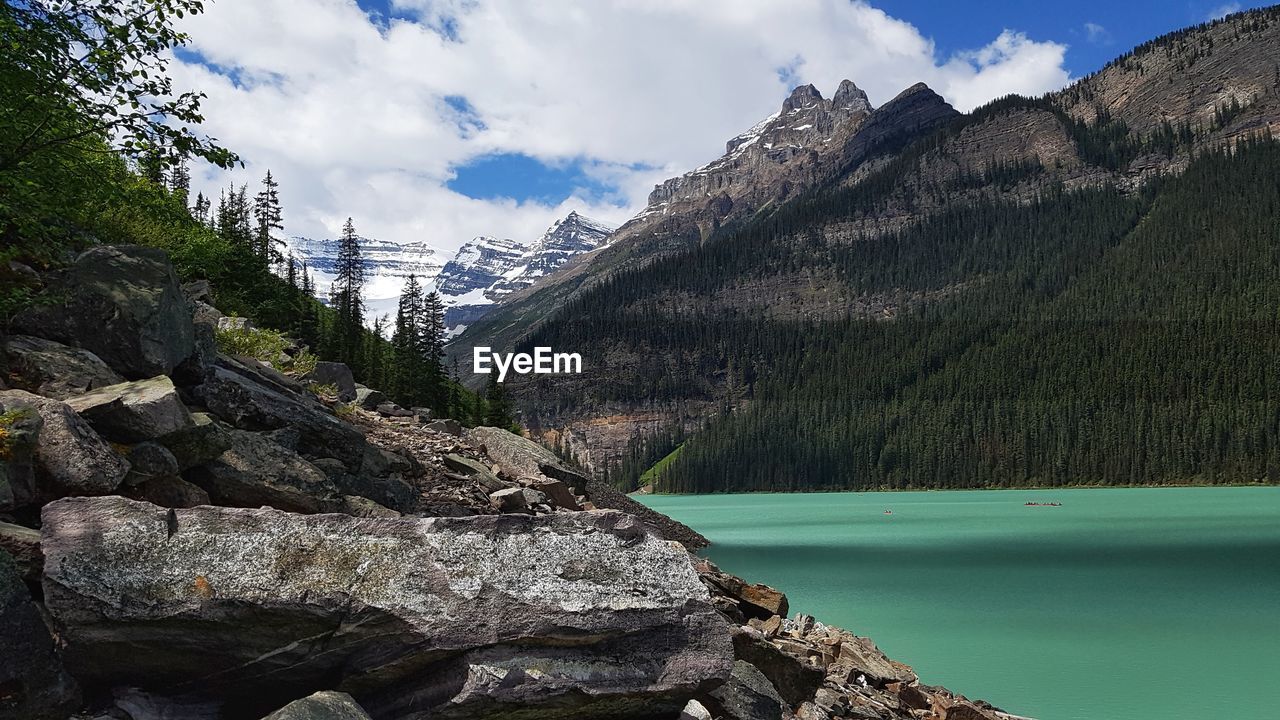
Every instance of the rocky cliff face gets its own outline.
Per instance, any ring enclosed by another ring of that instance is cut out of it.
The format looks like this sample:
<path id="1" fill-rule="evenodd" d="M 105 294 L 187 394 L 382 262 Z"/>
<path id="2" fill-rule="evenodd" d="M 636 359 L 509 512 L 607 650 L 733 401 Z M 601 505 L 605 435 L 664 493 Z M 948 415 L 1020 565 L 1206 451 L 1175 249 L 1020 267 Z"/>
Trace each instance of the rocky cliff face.
<path id="1" fill-rule="evenodd" d="M 758 718 L 1009 719 L 997 709 L 920 683 L 908 667 L 885 658 L 869 640 L 789 613 L 784 593 L 731 576 L 689 553 L 707 542 L 693 531 L 597 483 L 538 444 L 495 427 L 464 429 L 452 420 L 427 421 L 350 382 L 350 372 L 332 362 L 310 373 L 348 391 L 349 402 L 314 394 L 292 368 L 219 353 L 212 340 L 216 309 L 188 301 L 163 253 L 139 247 L 92 249 L 45 283 L 54 293 L 18 318 L 30 336 L 3 337 L 5 375 L 0 404 L 0 717 L 48 720 L 111 718 L 411 720 L 417 718 Z M 72 331 L 79 318 L 62 315 L 93 307 L 111 322 Z M 154 349 L 160 327 L 176 339 L 163 354 Z"/>
<path id="2" fill-rule="evenodd" d="M 526 247 L 514 241 L 482 236 L 474 239 L 463 245 L 449 262 L 445 264 L 435 280 L 437 290 L 443 295 L 454 297 L 463 296 L 478 290 L 484 291 L 501 279 L 506 273 L 519 266 L 521 259 L 527 251 Z"/>
<path id="3" fill-rule="evenodd" d="M 571 211 L 564 219 L 556 222 L 522 256 L 515 265 L 484 293 L 489 300 L 498 301 L 510 294 L 531 286 L 542 278 L 551 275 L 574 256 L 597 249 L 607 242 L 614 230 L 611 226 Z"/>

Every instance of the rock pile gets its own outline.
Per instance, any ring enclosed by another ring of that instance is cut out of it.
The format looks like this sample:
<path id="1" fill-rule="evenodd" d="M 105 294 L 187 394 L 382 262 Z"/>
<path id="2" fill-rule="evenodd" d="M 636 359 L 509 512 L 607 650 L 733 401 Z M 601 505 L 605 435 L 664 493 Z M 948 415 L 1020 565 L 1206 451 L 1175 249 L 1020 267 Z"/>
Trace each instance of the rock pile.
<path id="1" fill-rule="evenodd" d="M 1004 718 L 995 709 L 925 685 L 866 640 L 799 616 L 790 620 L 784 594 L 721 572 L 686 550 L 707 544 L 699 534 L 586 477 L 538 444 L 498 428 L 465 428 L 424 408 L 401 409 L 376 390 L 355 385 L 346 366 L 323 362 L 303 379 L 252 358 L 221 354 L 212 343 L 214 323 L 233 321 L 216 310 L 208 283 L 181 287 L 162 252 L 125 246 L 94 248 L 44 283 L 58 300 L 24 312 L 16 324 L 25 334 L 0 338 L 0 544 L 0 720 L 300 719 L 407 720 L 414 718 L 834 718 Z"/>

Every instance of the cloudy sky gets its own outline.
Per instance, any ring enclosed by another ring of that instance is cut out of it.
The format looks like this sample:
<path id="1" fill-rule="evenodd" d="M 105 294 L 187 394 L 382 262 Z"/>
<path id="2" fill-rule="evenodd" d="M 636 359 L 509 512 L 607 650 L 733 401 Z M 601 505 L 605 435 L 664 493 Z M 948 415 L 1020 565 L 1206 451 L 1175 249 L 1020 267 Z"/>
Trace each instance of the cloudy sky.
<path id="1" fill-rule="evenodd" d="M 195 169 L 195 187 L 214 194 L 229 182 L 256 182 L 269 167 L 281 183 L 287 234 L 332 237 L 348 215 L 362 235 L 398 241 L 427 241 L 447 256 L 468 238 L 483 234 L 532 241 L 555 219 L 572 209 L 619 224 L 640 209 L 652 185 L 722 154 L 724 141 L 776 110 L 793 85 L 812 82 L 828 97 L 842 78 L 853 79 L 877 106 L 918 80 L 926 82 L 962 111 L 1009 92 L 1036 94 L 1061 87 L 1143 39 L 1238 8 L 1238 3 L 1151 0 L 1059 3 L 799 0 L 212 0 L 205 14 L 185 21 L 192 40 L 172 67 L 178 85 L 207 92 L 205 130 L 242 155 L 247 167 L 232 173 Z"/>

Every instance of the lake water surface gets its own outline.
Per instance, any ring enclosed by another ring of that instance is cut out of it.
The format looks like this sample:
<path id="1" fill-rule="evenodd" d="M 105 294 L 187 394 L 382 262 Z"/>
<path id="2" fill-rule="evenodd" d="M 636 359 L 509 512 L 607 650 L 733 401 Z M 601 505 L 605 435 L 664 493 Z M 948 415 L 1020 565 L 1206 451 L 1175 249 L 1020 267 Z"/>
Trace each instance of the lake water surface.
<path id="1" fill-rule="evenodd" d="M 876 493 L 649 496 L 643 502 L 699 530 L 715 543 L 705 553 L 725 570 L 785 590 L 793 609 L 872 638 L 889 656 L 912 665 L 925 683 L 936 684 L 1040 720 L 1203 720 L 1207 718 L 1280 718 L 1280 488 L 1160 488 Z M 1062 503 L 1061 507 L 1025 507 L 1027 501 Z"/>

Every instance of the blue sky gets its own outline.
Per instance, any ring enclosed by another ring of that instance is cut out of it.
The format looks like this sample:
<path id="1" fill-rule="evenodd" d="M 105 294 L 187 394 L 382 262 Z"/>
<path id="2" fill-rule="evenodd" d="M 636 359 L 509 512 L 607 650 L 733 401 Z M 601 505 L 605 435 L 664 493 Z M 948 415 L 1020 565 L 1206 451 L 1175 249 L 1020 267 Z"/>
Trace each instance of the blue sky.
<path id="1" fill-rule="evenodd" d="M 1153 37 L 1230 12 L 1269 4 L 1261 3 L 1140 0 L 1101 2 L 1034 2 L 1007 0 L 980 2 L 939 2 L 935 0 L 880 0 L 870 4 L 916 26 L 936 43 L 937 53 L 946 56 L 981 47 L 1005 28 L 1026 33 L 1031 39 L 1057 41 L 1067 46 L 1065 65 L 1072 77 L 1081 77 L 1097 69 L 1122 52 Z M 569 196 L 576 189 L 586 189 L 602 196 L 612 190 L 584 175 L 573 163 L 548 165 L 522 154 L 491 154 L 456 168 L 457 176 L 448 187 L 470 197 L 484 199 L 503 197 L 549 201 Z M 361 0 L 361 5 L 372 12 L 403 16 L 382 0 Z"/>
<path id="2" fill-rule="evenodd" d="M 653 185 L 723 154 L 725 141 L 776 111 L 794 84 L 811 82 L 828 97 L 843 78 L 852 79 L 878 106 L 915 82 L 926 82 L 962 111 L 1011 92 L 1033 95 L 1060 88 L 1142 41 L 1229 10 L 1260 6 L 1205 0 L 1074 2 L 977 2 L 806 0 L 295 0 L 219 0 L 183 22 L 192 44 L 177 55 L 173 70 L 178 87 L 206 92 L 204 129 L 246 158 L 244 170 L 197 169 L 193 187 L 214 195 L 229 183 L 256 183 L 269 168 L 281 184 L 287 234 L 331 238 L 349 215 L 366 237 L 433 244 L 444 259 L 473 236 L 488 235 L 530 242 L 571 209 L 619 225 L 642 209 Z"/>

